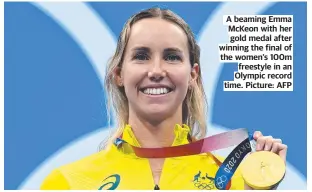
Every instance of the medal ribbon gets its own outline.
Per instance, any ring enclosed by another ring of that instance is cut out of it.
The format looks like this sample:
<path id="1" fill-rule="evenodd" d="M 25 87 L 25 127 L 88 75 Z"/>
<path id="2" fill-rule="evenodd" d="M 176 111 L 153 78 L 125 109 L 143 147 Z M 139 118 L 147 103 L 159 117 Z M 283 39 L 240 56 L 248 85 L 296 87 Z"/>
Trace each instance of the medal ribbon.
<path id="1" fill-rule="evenodd" d="M 176 146 L 167 147 L 159 148 L 144 148 L 133 146 L 129 144 L 120 137 L 116 139 L 114 143 L 117 147 L 124 143 L 125 143 L 131 146 L 136 156 L 143 158 L 163 158 L 185 156 L 194 155 L 211 152 L 217 150 L 233 146 L 237 146 L 235 148 L 222 163 L 217 172 L 215 178 L 215 185 L 218 189 L 222 190 L 227 189 L 227 185 L 230 181 L 237 168 L 247 154 L 251 151 L 251 147 L 250 140 L 253 140 L 252 135 L 249 135 L 247 129 L 242 128 L 214 135 L 188 144 Z"/>

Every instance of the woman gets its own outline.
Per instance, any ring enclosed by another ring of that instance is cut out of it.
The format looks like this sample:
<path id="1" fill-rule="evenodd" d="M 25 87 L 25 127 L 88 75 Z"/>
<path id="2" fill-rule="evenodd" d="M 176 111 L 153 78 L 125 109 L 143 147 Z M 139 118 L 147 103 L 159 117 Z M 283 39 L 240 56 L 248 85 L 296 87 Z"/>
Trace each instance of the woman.
<path id="1" fill-rule="evenodd" d="M 142 158 L 138 157 L 131 146 L 146 148 L 159 148 L 171 146 L 179 146 L 190 143 L 203 138 L 206 134 L 206 100 L 203 88 L 200 66 L 200 50 L 188 25 L 179 16 L 168 10 L 162 10 L 158 8 L 152 8 L 136 14 L 129 19 L 120 35 L 116 51 L 107 69 L 106 82 L 106 87 L 110 100 L 116 111 L 118 125 L 118 129 L 114 137 L 107 144 L 105 150 L 68 165 L 63 166 L 53 171 L 45 180 L 42 185 L 42 189 L 165 189 L 216 189 L 213 179 L 220 165 L 220 158 L 217 158 L 210 153 L 205 153 L 194 155 L 165 158 Z M 287 146 L 281 143 L 281 140 L 263 136 L 260 132 L 255 132 L 253 136 L 257 143 L 257 151 L 271 151 L 281 156 L 286 163 Z M 245 183 L 237 170 L 227 188 L 232 189 L 251 189 Z M 114 142 L 117 137 L 126 142 L 121 144 Z"/>

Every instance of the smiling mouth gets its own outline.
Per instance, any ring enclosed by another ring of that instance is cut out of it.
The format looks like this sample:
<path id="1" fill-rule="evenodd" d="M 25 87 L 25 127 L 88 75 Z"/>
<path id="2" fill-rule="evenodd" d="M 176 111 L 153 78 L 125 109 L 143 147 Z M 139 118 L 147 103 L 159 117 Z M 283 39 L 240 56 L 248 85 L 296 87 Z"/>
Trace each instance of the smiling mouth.
<path id="1" fill-rule="evenodd" d="M 161 87 L 163 88 L 145 88 L 139 89 L 139 91 L 147 95 L 164 95 L 169 93 L 173 91 L 173 89 L 165 87 Z"/>

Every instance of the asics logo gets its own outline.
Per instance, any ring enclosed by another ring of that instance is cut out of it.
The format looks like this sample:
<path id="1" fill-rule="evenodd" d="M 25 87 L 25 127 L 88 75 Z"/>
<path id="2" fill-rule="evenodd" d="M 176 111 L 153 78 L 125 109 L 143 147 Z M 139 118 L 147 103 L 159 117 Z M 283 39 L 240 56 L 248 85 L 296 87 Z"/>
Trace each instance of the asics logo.
<path id="1" fill-rule="evenodd" d="M 116 174 L 112 175 L 104 179 L 103 182 L 108 181 L 106 180 L 111 180 L 113 181 L 109 181 L 101 185 L 98 190 L 115 190 L 118 186 L 120 182 L 120 175 Z"/>

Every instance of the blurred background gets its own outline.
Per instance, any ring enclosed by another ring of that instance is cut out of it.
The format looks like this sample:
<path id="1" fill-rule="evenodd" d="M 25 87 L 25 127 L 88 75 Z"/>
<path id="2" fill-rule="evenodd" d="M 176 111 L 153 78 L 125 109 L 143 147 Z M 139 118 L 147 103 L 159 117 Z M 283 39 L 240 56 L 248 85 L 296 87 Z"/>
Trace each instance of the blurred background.
<path id="1" fill-rule="evenodd" d="M 52 169 L 96 152 L 100 144 L 114 126 L 114 122 L 108 123 L 103 82 L 107 61 L 113 54 L 118 36 L 126 20 L 133 14 L 141 10 L 155 6 L 171 9 L 185 19 L 195 34 L 201 48 L 201 59 L 205 88 L 209 103 L 208 135 L 243 127 L 251 131 L 260 130 L 264 134 L 279 138 L 288 145 L 287 174 L 279 189 L 306 189 L 307 167 L 307 100 L 306 95 L 307 85 L 306 81 L 307 57 L 307 4 L 303 2 L 228 2 L 170 3 L 160 2 L 146 3 L 142 2 L 130 3 L 85 3 L 79 2 L 71 3 L 49 2 L 33 3 L 11 2 L 5 4 L 5 60 L 5 174 L 5 189 L 38 189 L 42 181 Z M 251 14 L 293 15 L 294 21 L 294 82 L 294 92 L 223 92 L 223 80 L 233 80 L 233 73 L 237 68 L 236 64 L 228 64 L 219 63 L 218 44 L 229 42 L 226 28 L 222 23 L 222 17 L 227 14 L 246 15 Z M 226 155 L 229 149 L 218 153 Z"/>

